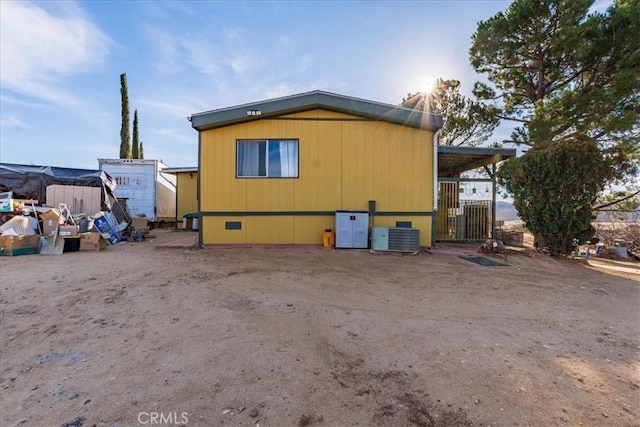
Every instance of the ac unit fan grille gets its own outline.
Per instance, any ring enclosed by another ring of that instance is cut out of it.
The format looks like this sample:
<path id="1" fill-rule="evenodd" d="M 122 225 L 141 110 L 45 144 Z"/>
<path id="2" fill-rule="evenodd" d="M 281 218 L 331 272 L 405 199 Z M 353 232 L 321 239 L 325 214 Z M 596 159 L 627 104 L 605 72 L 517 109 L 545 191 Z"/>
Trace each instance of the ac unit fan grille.
<path id="1" fill-rule="evenodd" d="M 419 229 L 407 228 L 389 228 L 388 247 L 389 251 L 405 251 L 410 252 L 419 250 Z"/>

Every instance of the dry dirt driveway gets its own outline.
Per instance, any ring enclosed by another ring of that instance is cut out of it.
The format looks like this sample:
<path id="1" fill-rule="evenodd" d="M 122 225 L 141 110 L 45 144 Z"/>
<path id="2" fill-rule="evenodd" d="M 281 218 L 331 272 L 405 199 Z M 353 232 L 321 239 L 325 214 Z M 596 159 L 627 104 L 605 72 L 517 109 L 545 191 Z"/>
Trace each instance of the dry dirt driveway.
<path id="1" fill-rule="evenodd" d="M 511 254 L 505 267 L 483 267 L 450 254 L 424 253 L 414 256 L 374 255 L 364 251 L 335 251 L 316 249 L 156 249 L 156 243 L 186 236 L 184 232 L 156 231 L 156 241 L 117 244 L 99 253 L 80 252 L 54 256 L 35 255 L 0 259 L 1 276 L 0 385 L 0 426 L 254 426 L 638 426 L 640 418 L 640 275 L 608 274 L 571 261 Z"/>

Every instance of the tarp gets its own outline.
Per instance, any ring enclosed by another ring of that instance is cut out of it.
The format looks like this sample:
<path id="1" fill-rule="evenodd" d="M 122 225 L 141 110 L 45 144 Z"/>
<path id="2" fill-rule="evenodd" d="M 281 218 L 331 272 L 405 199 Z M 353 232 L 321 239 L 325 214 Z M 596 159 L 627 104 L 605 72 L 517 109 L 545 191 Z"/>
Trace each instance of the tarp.
<path id="1" fill-rule="evenodd" d="M 45 201 L 47 186 L 55 184 L 80 186 L 99 187 L 103 189 L 103 204 L 106 210 L 110 208 L 110 197 L 114 197 L 114 191 L 116 187 L 116 182 L 109 174 L 101 170 L 78 169 L 47 166 L 23 165 L 18 164 L 0 163 L 0 192 L 13 191 L 13 199 L 37 200 L 41 203 Z"/>

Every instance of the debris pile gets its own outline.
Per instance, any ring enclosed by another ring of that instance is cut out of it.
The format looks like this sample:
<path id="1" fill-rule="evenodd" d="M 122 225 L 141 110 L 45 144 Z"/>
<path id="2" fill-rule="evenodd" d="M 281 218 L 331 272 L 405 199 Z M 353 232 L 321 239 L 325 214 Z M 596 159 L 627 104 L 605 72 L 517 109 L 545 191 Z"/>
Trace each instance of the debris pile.
<path id="1" fill-rule="evenodd" d="M 135 217 L 118 221 L 113 213 L 107 210 L 99 210 L 91 214 L 81 213 L 72 214 L 66 203 L 58 203 L 56 207 L 43 205 L 37 206 L 34 200 L 17 200 L 13 198 L 13 192 L 0 193 L 0 256 L 14 256 L 34 254 L 51 255 L 59 255 L 70 252 L 85 251 L 102 251 L 109 246 L 125 240 L 134 241 L 141 241 L 150 234 L 147 218 Z"/>

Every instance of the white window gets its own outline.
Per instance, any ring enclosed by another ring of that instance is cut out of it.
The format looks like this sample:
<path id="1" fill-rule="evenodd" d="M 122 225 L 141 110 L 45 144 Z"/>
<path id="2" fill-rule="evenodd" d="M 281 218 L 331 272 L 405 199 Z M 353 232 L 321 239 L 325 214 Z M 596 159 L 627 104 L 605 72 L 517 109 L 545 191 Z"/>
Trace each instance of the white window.
<path id="1" fill-rule="evenodd" d="M 237 152 L 236 177 L 258 177 L 281 178 L 298 178 L 298 140 L 237 140 Z"/>

